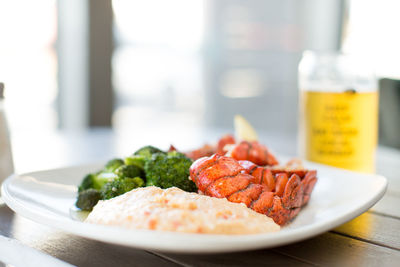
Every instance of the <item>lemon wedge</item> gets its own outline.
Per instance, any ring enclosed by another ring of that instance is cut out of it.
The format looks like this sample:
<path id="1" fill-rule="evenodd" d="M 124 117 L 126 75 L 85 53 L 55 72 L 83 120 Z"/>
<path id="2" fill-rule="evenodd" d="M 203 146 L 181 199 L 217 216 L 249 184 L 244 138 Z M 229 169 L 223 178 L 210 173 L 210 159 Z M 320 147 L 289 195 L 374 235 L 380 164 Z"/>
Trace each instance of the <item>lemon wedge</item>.
<path id="1" fill-rule="evenodd" d="M 243 116 L 239 115 L 235 115 L 234 120 L 234 126 L 236 139 L 240 141 L 242 140 L 247 141 L 256 141 L 258 140 L 258 136 L 254 128 L 253 127 Z"/>

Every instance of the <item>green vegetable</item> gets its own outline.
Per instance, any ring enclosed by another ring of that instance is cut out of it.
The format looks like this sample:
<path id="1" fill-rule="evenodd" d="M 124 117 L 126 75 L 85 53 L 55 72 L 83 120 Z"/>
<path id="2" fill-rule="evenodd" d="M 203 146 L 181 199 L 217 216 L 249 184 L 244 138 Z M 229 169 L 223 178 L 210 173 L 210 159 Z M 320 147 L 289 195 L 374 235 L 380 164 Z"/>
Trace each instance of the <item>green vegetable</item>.
<path id="1" fill-rule="evenodd" d="M 150 160 L 146 161 L 145 167 L 146 179 L 146 185 L 149 186 L 154 185 L 165 189 L 174 186 L 182 189 L 189 192 L 193 192 L 197 191 L 197 188 L 193 181 L 189 180 L 189 169 L 192 163 L 192 159 L 187 158 L 184 154 L 174 151 L 166 153 L 158 153 L 154 154 Z"/>
<path id="2" fill-rule="evenodd" d="M 109 199 L 120 195 L 130 191 L 136 188 L 141 187 L 145 184 L 144 183 L 143 179 L 139 177 L 134 177 L 136 178 L 118 178 L 104 185 L 104 186 L 101 191 L 101 195 L 102 199 Z"/>
<path id="3" fill-rule="evenodd" d="M 99 190 L 108 182 L 118 177 L 118 175 L 114 173 L 102 172 L 101 170 L 100 172 L 93 174 L 89 174 L 85 176 L 78 188 L 78 192 L 81 192 L 88 189 L 94 189 Z"/>
<path id="4" fill-rule="evenodd" d="M 133 155 L 128 157 L 127 156 L 124 160 L 124 163 L 127 165 L 134 165 L 140 167 L 143 171 L 146 158 L 144 156 L 140 155 Z"/>
<path id="5" fill-rule="evenodd" d="M 98 190 L 92 189 L 89 189 L 79 192 L 77 201 L 76 202 L 76 206 L 82 210 L 89 211 L 93 210 L 92 209 L 97 203 L 101 198 L 101 194 Z"/>
<path id="6" fill-rule="evenodd" d="M 140 177 L 144 177 L 144 173 L 142 169 L 139 167 L 135 165 L 123 165 L 116 169 L 114 173 L 119 177 L 122 178 L 129 178 Z"/>
<path id="7" fill-rule="evenodd" d="M 165 152 L 155 147 L 151 146 L 144 146 L 135 152 L 134 155 L 138 155 L 143 157 L 146 161 L 147 160 L 151 158 L 153 154 L 160 153 L 164 153 L 165 155 Z"/>
<path id="8" fill-rule="evenodd" d="M 122 159 L 116 158 L 107 162 L 107 163 L 104 168 L 104 171 L 107 172 L 114 172 L 116 169 L 124 164 L 124 161 Z"/>
<path id="9" fill-rule="evenodd" d="M 99 172 L 95 177 L 93 181 L 93 188 L 99 190 L 107 183 L 117 178 L 118 176 L 118 175 L 114 173 L 104 172 Z"/>
<path id="10" fill-rule="evenodd" d="M 78 192 L 81 192 L 88 189 L 93 188 L 93 187 L 95 176 L 94 174 L 89 174 L 85 176 L 78 188 Z"/>
<path id="11" fill-rule="evenodd" d="M 189 169 L 192 163 L 191 159 L 187 158 L 184 154 L 174 151 L 166 153 L 152 146 L 145 146 L 123 160 L 118 158 L 110 160 L 103 169 L 96 173 L 86 175 L 79 186 L 78 191 L 79 192 L 76 206 L 84 210 L 90 211 L 97 202 L 101 199 L 109 199 L 120 195 L 139 187 L 154 185 L 162 188 L 177 187 L 190 192 L 194 192 L 197 190 L 196 186 L 189 178 Z"/>

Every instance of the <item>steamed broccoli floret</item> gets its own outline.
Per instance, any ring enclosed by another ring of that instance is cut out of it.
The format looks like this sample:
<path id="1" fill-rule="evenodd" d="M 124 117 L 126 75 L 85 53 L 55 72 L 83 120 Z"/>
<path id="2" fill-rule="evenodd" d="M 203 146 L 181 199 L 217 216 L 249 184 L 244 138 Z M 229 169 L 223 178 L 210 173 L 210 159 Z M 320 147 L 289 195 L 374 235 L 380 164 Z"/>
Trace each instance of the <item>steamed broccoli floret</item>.
<path id="1" fill-rule="evenodd" d="M 97 203 L 101 198 L 101 192 L 95 189 L 88 189 L 80 192 L 79 192 L 77 201 L 76 202 L 76 206 L 82 210 L 89 211 L 93 210 L 92 209 Z"/>
<path id="2" fill-rule="evenodd" d="M 118 178 L 118 175 L 114 173 L 104 172 L 102 172 L 98 174 L 94 180 L 94 187 L 92 188 L 99 190 L 107 183 L 114 180 L 114 179 Z"/>
<path id="3" fill-rule="evenodd" d="M 144 173 L 142 169 L 140 167 L 133 165 L 123 165 L 116 169 L 114 173 L 119 177 L 122 178 L 129 178 L 140 177 L 144 177 Z"/>
<path id="4" fill-rule="evenodd" d="M 124 159 L 117 159 L 110 160 L 103 169 L 96 173 L 89 174 L 85 176 L 78 189 L 79 194 L 76 206 L 84 210 L 91 210 L 96 203 L 101 199 L 109 199 L 120 195 L 139 187 L 154 185 L 163 188 L 168 188 L 174 186 L 178 187 L 186 191 L 193 192 L 197 189 L 194 183 L 188 179 L 189 175 L 189 171 L 192 161 L 183 154 L 175 151 L 166 153 L 157 148 L 150 146 L 145 146 L 137 151 L 131 156 Z"/>
<path id="5" fill-rule="evenodd" d="M 104 185 L 104 186 L 101 191 L 101 195 L 102 199 L 109 199 L 120 195 L 139 187 L 143 187 L 144 183 L 143 179 L 139 177 L 134 177 L 136 178 L 118 178 Z"/>
<path id="6" fill-rule="evenodd" d="M 143 186 L 144 182 L 140 176 L 145 177 L 143 168 L 135 165 L 124 165 L 124 161 L 121 159 L 115 159 L 108 161 L 103 170 L 97 171 L 99 172 L 89 174 L 85 176 L 78 188 L 78 199 L 75 205 L 83 210 L 91 210 L 94 205 L 96 204 L 99 199 L 106 199 L 117 196 L 137 187 Z"/>
<path id="7" fill-rule="evenodd" d="M 144 156 L 140 155 L 134 155 L 127 157 L 124 159 L 124 163 L 127 165 L 133 165 L 138 167 L 144 170 L 144 166 L 146 159 Z"/>
<path id="8" fill-rule="evenodd" d="M 144 157 L 145 160 L 147 160 L 151 158 L 153 154 L 158 153 L 164 153 L 165 155 L 165 152 L 155 147 L 151 146 L 146 146 L 141 148 L 134 153 L 134 155 L 138 155 Z"/>
<path id="9" fill-rule="evenodd" d="M 100 190 L 103 186 L 103 185 L 117 177 L 117 175 L 113 173 L 99 172 L 94 174 L 92 173 L 85 176 L 78 188 L 78 192 L 81 192 L 88 189 L 93 189 Z"/>
<path id="10" fill-rule="evenodd" d="M 189 169 L 192 163 L 192 160 L 188 158 L 183 154 L 175 151 L 171 152 L 165 153 L 158 153 L 153 155 L 151 159 L 147 161 L 145 165 L 146 181 L 146 185 L 149 186 L 154 185 L 165 189 L 174 186 L 186 191 L 191 192 L 195 192 L 197 188 L 193 181 L 189 180 Z"/>
<path id="11" fill-rule="evenodd" d="M 81 192 L 88 189 L 93 188 L 94 183 L 94 179 L 96 178 L 94 174 L 87 174 L 82 181 L 78 188 L 78 192 Z"/>
<path id="12" fill-rule="evenodd" d="M 114 172 L 116 169 L 124 164 L 124 161 L 122 159 L 116 158 L 107 162 L 107 163 L 104 168 L 104 171 L 107 172 Z"/>

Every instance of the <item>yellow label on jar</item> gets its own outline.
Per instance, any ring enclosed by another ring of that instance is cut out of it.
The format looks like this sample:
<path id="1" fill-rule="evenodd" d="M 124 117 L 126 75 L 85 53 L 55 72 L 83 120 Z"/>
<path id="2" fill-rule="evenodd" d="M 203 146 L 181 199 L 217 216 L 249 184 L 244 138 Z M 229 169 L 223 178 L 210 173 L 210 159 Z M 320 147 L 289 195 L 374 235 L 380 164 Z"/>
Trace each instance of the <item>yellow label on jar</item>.
<path id="1" fill-rule="evenodd" d="M 303 142 L 303 155 L 309 160 L 342 168 L 365 172 L 374 172 L 375 151 L 377 142 L 378 104 L 378 92 L 359 93 L 354 91 L 350 91 L 339 93 L 303 91 L 301 97 L 301 113 L 300 130 L 302 138 L 299 142 Z"/>

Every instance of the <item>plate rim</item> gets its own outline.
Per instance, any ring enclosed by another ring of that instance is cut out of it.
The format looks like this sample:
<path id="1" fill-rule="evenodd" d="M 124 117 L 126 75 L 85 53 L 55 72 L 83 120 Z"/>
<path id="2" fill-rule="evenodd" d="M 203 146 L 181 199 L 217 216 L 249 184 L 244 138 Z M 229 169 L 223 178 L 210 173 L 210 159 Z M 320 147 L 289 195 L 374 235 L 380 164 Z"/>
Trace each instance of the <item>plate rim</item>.
<path id="1" fill-rule="evenodd" d="M 355 210 L 350 211 L 335 219 L 291 229 L 273 233 L 245 235 L 228 235 L 194 234 L 145 230 L 137 230 L 83 223 L 72 219 L 69 223 L 64 219 L 53 219 L 50 215 L 46 215 L 32 211 L 21 202 L 9 193 L 8 187 L 11 182 L 19 177 L 30 175 L 31 176 L 37 173 L 53 171 L 66 170 L 73 168 L 87 168 L 98 165 L 98 163 L 92 163 L 38 171 L 21 174 L 13 174 L 3 181 L 1 188 L 1 198 L 13 211 L 22 216 L 38 223 L 82 237 L 103 242 L 115 244 L 129 247 L 154 251 L 165 252 L 203 254 L 233 252 L 275 247 L 301 241 L 307 239 L 311 238 L 328 231 L 360 215 L 365 212 L 383 197 L 387 189 L 388 183 L 387 179 L 383 176 L 378 174 L 364 174 L 373 176 L 380 179 L 380 188 L 361 205 Z M 121 240 L 120 238 L 115 238 L 122 233 L 130 237 L 141 237 L 161 235 L 186 240 L 184 239 L 196 237 L 199 240 L 206 243 L 210 241 L 214 238 L 220 239 L 218 244 L 225 244 L 236 241 L 241 241 L 242 246 L 235 244 L 229 247 L 219 247 L 211 246 L 211 251 L 209 246 L 198 247 L 186 244 L 184 245 L 172 246 L 160 243 L 156 248 L 153 242 L 148 242 L 139 238 Z M 322 165 L 324 168 L 329 168 L 352 173 L 351 171 L 340 169 L 325 165 Z M 107 233 L 105 236 L 99 236 L 99 232 Z M 321 165 L 312 163 L 312 165 Z"/>

